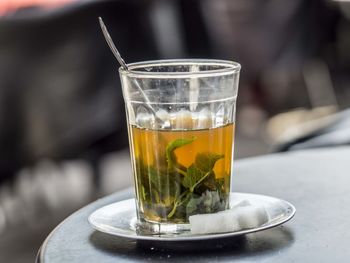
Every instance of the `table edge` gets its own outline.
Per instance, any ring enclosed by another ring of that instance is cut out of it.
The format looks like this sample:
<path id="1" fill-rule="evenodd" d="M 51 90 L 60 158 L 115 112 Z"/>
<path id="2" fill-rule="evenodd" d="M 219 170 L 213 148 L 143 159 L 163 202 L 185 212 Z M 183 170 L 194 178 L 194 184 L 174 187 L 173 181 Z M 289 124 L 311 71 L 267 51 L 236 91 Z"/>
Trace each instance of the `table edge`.
<path id="1" fill-rule="evenodd" d="M 130 190 L 133 190 L 133 187 L 128 187 L 124 189 L 116 192 L 114 194 L 103 196 L 100 198 L 99 198 L 93 202 L 88 204 L 87 206 L 84 206 L 74 212 L 67 217 L 56 226 L 49 234 L 45 239 L 41 245 L 37 253 L 37 255 L 35 261 L 37 263 L 45 262 L 44 261 L 44 254 L 46 246 L 51 237 L 52 237 L 61 225 L 62 225 L 73 216 L 77 213 L 84 209 L 85 209 L 99 201 L 105 200 L 103 199 L 109 196 L 110 197 L 111 197 L 115 195 L 122 195 L 130 192 Z"/>

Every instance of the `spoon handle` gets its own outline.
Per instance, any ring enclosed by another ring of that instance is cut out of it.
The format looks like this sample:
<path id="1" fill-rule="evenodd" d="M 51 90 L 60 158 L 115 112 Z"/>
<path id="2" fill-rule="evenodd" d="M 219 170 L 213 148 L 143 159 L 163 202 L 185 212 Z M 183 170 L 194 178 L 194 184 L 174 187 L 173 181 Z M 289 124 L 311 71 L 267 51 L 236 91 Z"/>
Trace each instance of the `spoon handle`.
<path id="1" fill-rule="evenodd" d="M 104 36 L 107 43 L 115 57 L 117 59 L 123 69 L 128 70 L 128 66 L 122 58 L 111 37 L 101 17 L 99 17 L 99 22 Z M 134 82 L 137 88 L 142 95 L 145 101 L 145 105 L 152 113 L 157 121 L 163 126 L 165 125 L 164 121 L 158 117 L 156 112 L 152 106 L 150 100 L 137 81 L 138 80 L 134 80 Z"/>
<path id="2" fill-rule="evenodd" d="M 118 61 L 125 70 L 128 70 L 128 66 L 127 65 L 121 56 L 118 50 L 114 44 L 114 43 L 101 17 L 99 17 L 99 20 L 100 26 L 102 30 L 104 36 L 112 52 Z"/>

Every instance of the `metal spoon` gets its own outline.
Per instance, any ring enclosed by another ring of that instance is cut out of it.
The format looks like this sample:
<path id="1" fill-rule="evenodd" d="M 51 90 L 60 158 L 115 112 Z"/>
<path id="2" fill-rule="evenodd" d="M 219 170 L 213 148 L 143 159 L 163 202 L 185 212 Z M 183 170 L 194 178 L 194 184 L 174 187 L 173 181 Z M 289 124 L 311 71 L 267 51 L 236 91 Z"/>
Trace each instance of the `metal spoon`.
<path id="1" fill-rule="evenodd" d="M 127 65 L 121 56 L 114 43 L 101 17 L 99 17 L 99 22 L 106 41 L 111 50 L 115 57 L 123 68 L 126 70 L 128 70 L 128 66 Z"/>
<path id="2" fill-rule="evenodd" d="M 99 23 L 106 41 L 112 52 L 115 57 L 123 69 L 128 70 L 130 70 L 129 69 L 123 58 L 121 56 L 112 39 L 101 17 L 99 17 Z M 155 118 L 159 121 L 160 121 L 164 128 L 165 122 L 157 116 L 156 112 L 150 104 L 151 103 L 144 91 L 142 89 L 137 81 L 135 81 L 136 86 L 139 91 L 142 95 L 146 103 L 146 107 L 153 113 Z"/>

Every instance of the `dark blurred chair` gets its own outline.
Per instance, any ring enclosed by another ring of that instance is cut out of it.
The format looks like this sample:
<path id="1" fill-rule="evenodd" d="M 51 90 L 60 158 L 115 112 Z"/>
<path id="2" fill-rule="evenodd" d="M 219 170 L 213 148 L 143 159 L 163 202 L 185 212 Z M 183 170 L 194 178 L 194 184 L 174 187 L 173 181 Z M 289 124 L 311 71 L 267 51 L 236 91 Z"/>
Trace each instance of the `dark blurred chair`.
<path id="1" fill-rule="evenodd" d="M 118 67 L 104 41 L 97 20 L 97 16 L 102 16 L 107 24 L 119 48 L 130 62 L 158 58 L 150 21 L 146 10 L 148 6 L 147 1 L 138 1 L 80 1 L 54 11 L 43 10 L 35 8 L 21 12 L 13 16 L 0 18 L 0 181 L 10 177 L 23 166 L 30 165 L 43 158 L 58 160 L 70 158 L 84 158 L 95 164 L 103 153 L 127 147 L 127 132 L 125 124 L 124 107 L 117 68 Z"/>
<path id="2" fill-rule="evenodd" d="M 321 59 L 331 66 L 336 51 L 329 48 L 335 43 L 336 26 L 339 15 L 339 11 L 336 5 L 327 0 L 312 0 L 308 1 L 300 0 L 291 1 L 287 0 L 269 0 L 265 1 L 253 0 L 204 0 L 199 2 L 213 56 L 220 58 L 236 60 L 243 64 L 240 85 L 240 104 L 254 104 L 259 106 L 271 115 L 297 107 L 311 107 L 303 74 L 304 64 L 311 59 Z"/>

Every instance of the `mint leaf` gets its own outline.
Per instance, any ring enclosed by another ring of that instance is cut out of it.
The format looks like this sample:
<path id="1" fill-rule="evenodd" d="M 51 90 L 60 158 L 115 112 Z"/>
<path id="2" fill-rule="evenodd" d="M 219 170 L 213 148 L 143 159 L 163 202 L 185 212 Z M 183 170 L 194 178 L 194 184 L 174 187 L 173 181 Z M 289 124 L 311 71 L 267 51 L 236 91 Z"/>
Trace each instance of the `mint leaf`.
<path id="1" fill-rule="evenodd" d="M 181 166 L 181 165 L 177 163 L 177 158 L 174 152 L 176 149 L 191 143 L 195 140 L 196 140 L 196 137 L 193 137 L 189 139 L 177 139 L 169 143 L 166 148 L 166 156 L 169 170 L 173 169 L 174 167 L 176 171 L 185 176 L 186 174 L 185 168 Z"/>
<path id="2" fill-rule="evenodd" d="M 212 171 L 208 171 L 210 172 L 205 173 L 200 170 L 193 164 L 187 169 L 187 176 L 184 177 L 182 183 L 183 186 L 189 189 L 190 192 L 193 192 L 196 187 L 201 183 L 209 176 L 214 172 Z"/>
<path id="3" fill-rule="evenodd" d="M 186 215 L 187 217 L 193 214 L 209 213 L 213 213 L 224 210 L 227 205 L 224 199 L 221 199 L 219 193 L 216 191 L 209 191 L 207 190 L 206 192 L 202 193 L 202 195 L 198 197 L 192 197 L 187 204 L 186 209 Z"/>
<path id="4" fill-rule="evenodd" d="M 204 182 L 207 188 L 208 189 L 215 190 L 216 188 L 215 175 L 213 171 L 214 166 L 216 162 L 220 159 L 224 157 L 224 155 L 217 154 L 213 153 L 199 153 L 195 159 L 195 163 L 190 166 L 187 170 L 187 174 L 184 178 L 182 183 L 184 187 L 189 188 L 191 193 L 200 183 Z"/>
<path id="5" fill-rule="evenodd" d="M 207 190 L 213 191 L 218 190 L 220 189 L 218 185 L 216 180 L 214 171 L 211 171 L 207 177 L 196 187 L 195 192 L 199 194 L 200 194 L 206 191 Z"/>
<path id="6" fill-rule="evenodd" d="M 225 157 L 223 156 L 225 155 L 213 153 L 208 152 L 204 153 L 198 153 L 195 159 L 195 164 L 197 167 L 199 169 L 204 172 L 208 172 L 212 170 L 213 170 L 215 163 L 219 160 Z"/>
<path id="7" fill-rule="evenodd" d="M 148 176 L 150 181 L 153 185 L 158 191 L 162 188 L 161 187 L 160 177 L 157 172 L 154 168 L 155 167 L 149 167 L 148 170 Z"/>
<path id="8" fill-rule="evenodd" d="M 153 164 L 144 163 L 141 157 L 135 160 L 135 170 L 138 177 L 137 180 L 138 194 L 139 194 L 145 209 L 150 215 L 163 220 L 171 218 L 174 222 L 186 222 L 189 215 L 201 213 L 207 213 L 219 211 L 226 207 L 227 192 L 225 194 L 225 182 L 224 178 L 217 178 L 213 169 L 217 161 L 223 158 L 224 155 L 208 152 L 200 153 L 195 156 L 195 161 L 188 168 L 179 163 L 174 150 L 194 142 L 197 138 L 195 137 L 178 139 L 170 141 L 165 148 L 165 141 L 155 148 L 156 153 Z"/>
<path id="9" fill-rule="evenodd" d="M 202 171 L 197 168 L 193 163 L 187 170 L 187 176 L 185 176 L 182 183 L 184 187 L 189 188 L 189 189 L 193 187 L 204 175 Z"/>
<path id="10" fill-rule="evenodd" d="M 168 162 L 169 163 L 173 165 L 177 162 L 177 159 L 174 153 L 174 152 L 176 149 L 191 143 L 195 140 L 196 140 L 196 137 L 193 137 L 189 139 L 182 139 L 184 138 L 178 139 L 177 139 L 169 143 L 166 148 L 166 155 Z"/>
<path id="11" fill-rule="evenodd" d="M 141 186 L 141 196 L 144 201 L 146 201 L 148 199 L 147 196 L 146 191 L 144 187 L 145 186 Z"/>
<path id="12" fill-rule="evenodd" d="M 186 208 L 186 212 L 187 216 L 191 215 L 198 211 L 198 206 L 201 202 L 201 199 L 199 198 L 191 198 L 187 204 Z"/>
<path id="13" fill-rule="evenodd" d="M 221 192 L 225 192 L 225 186 L 224 188 L 225 184 L 225 179 L 223 178 L 220 178 L 216 179 L 216 181 L 217 189 Z"/>
<path id="14" fill-rule="evenodd" d="M 181 195 L 177 196 L 177 198 L 174 202 L 174 205 L 172 209 L 169 213 L 167 217 L 169 218 L 173 217 L 176 212 L 177 208 L 181 205 L 183 205 L 184 202 L 188 201 L 189 197 L 189 193 L 190 194 L 188 191 L 184 191 Z"/>

